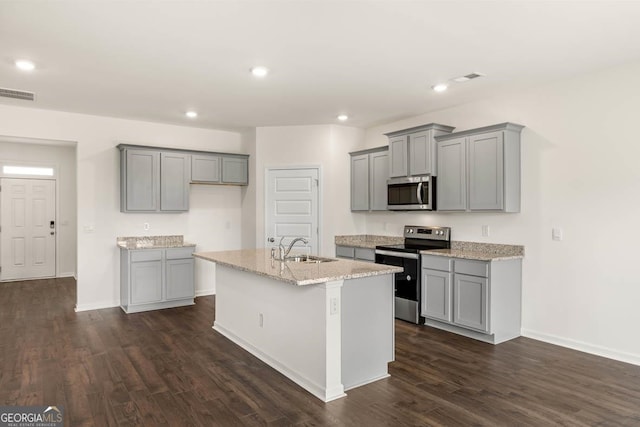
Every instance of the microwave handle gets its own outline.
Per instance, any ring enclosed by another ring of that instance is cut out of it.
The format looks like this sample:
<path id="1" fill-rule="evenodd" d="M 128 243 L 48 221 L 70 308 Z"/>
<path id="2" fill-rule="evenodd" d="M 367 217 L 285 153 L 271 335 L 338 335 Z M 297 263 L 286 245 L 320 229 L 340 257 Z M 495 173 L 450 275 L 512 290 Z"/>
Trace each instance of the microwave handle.
<path id="1" fill-rule="evenodd" d="M 422 189 L 423 191 L 423 184 L 424 183 L 420 182 L 417 187 L 417 196 L 418 202 L 419 204 L 423 204 Z"/>

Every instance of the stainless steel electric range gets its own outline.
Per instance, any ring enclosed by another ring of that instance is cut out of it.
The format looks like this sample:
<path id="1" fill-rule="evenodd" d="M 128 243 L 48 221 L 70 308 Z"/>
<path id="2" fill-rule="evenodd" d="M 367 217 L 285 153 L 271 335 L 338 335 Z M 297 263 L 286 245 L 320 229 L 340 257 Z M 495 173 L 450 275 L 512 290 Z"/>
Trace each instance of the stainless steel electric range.
<path id="1" fill-rule="evenodd" d="M 395 288 L 395 314 L 396 318 L 419 324 L 424 323 L 424 318 L 420 317 L 421 287 L 421 262 L 420 251 L 431 249 L 449 249 L 451 245 L 451 229 L 447 227 L 415 226 L 404 226 L 404 243 L 396 245 L 386 245 L 376 246 L 375 263 L 404 267 L 404 271 L 394 275 Z"/>

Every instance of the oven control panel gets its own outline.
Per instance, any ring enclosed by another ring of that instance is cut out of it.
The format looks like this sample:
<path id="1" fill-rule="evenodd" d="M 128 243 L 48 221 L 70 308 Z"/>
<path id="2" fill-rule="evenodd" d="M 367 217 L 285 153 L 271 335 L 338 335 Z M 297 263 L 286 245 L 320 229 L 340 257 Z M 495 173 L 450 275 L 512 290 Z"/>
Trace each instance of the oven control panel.
<path id="1" fill-rule="evenodd" d="M 450 235 L 451 231 L 450 227 L 422 226 L 404 226 L 404 237 L 414 239 L 437 240 L 450 240 Z"/>

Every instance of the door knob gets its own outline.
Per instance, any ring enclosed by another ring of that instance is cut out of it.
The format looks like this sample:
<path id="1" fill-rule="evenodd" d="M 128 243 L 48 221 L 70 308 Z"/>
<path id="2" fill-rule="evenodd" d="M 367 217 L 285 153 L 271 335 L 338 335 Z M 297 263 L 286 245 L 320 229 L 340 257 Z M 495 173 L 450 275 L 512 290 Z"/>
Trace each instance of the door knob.
<path id="1" fill-rule="evenodd" d="M 267 240 L 269 241 L 267 242 L 274 243 L 275 241 L 275 239 L 273 237 L 269 237 Z"/>

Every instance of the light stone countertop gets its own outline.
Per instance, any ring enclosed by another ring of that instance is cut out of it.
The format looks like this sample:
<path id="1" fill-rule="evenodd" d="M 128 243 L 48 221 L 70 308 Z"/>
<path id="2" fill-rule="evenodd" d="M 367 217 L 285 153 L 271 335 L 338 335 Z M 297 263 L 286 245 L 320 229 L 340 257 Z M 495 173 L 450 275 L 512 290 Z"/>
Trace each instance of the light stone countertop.
<path id="1" fill-rule="evenodd" d="M 156 249 L 169 248 L 192 247 L 196 246 L 195 244 L 184 242 L 184 239 L 182 235 L 170 235 L 168 236 L 141 236 L 117 237 L 116 241 L 119 248 L 131 250 L 140 249 Z"/>
<path id="2" fill-rule="evenodd" d="M 334 241 L 336 245 L 343 246 L 357 247 L 361 248 L 372 249 L 379 245 L 392 245 L 404 243 L 404 238 L 396 236 L 366 235 L 340 235 L 335 237 Z"/>
<path id="3" fill-rule="evenodd" d="M 424 250 L 419 253 L 423 254 L 441 256 L 464 259 L 486 261 L 495 261 L 515 259 L 520 259 L 524 257 L 524 246 L 489 243 L 458 241 L 451 241 L 451 249 Z M 335 245 L 360 247 L 364 248 L 375 249 L 376 245 L 385 245 L 400 244 L 404 243 L 404 238 L 391 236 L 363 235 L 352 235 L 348 236 L 335 236 Z"/>
<path id="4" fill-rule="evenodd" d="M 441 256 L 464 259 L 484 261 L 497 261 L 515 259 L 520 259 L 524 257 L 524 246 L 474 242 L 456 241 L 451 241 L 451 249 L 442 249 L 421 251 L 422 254 Z"/>
<path id="5" fill-rule="evenodd" d="M 271 259 L 270 249 L 247 249 L 243 250 L 210 252 L 197 252 L 192 256 L 210 261 L 239 270 L 252 273 L 299 286 L 323 283 L 330 281 L 343 280 L 395 273 L 404 271 L 401 267 L 390 266 L 365 262 L 340 259 L 334 261 L 318 263 L 306 263 L 284 262 Z"/>

